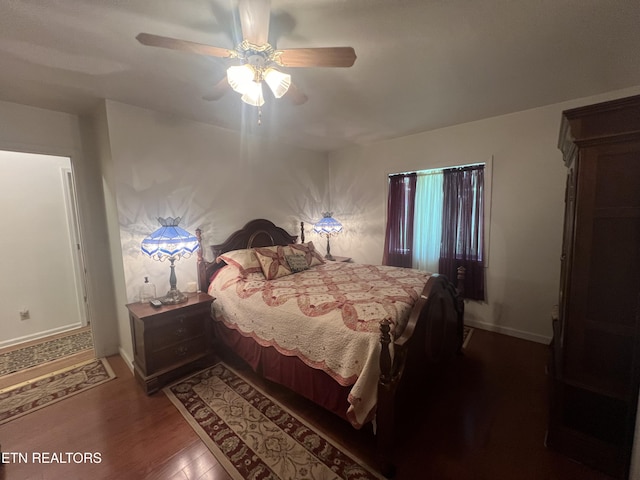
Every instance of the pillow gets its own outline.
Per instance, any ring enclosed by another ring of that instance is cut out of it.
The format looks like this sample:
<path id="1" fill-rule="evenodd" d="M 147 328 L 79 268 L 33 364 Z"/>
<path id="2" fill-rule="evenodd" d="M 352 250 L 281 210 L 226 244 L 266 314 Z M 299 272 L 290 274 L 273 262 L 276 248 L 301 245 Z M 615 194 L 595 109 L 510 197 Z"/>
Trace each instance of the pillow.
<path id="1" fill-rule="evenodd" d="M 275 279 L 283 276 L 292 274 L 293 272 L 289 266 L 285 257 L 285 247 L 281 246 L 275 246 L 273 247 L 264 247 L 254 249 L 258 261 L 267 280 Z"/>
<path id="2" fill-rule="evenodd" d="M 219 256 L 216 261 L 218 262 L 221 260 L 227 263 L 236 266 L 244 276 L 249 273 L 262 273 L 262 268 L 257 258 L 253 249 L 242 249 L 227 252 Z"/>
<path id="3" fill-rule="evenodd" d="M 290 255 L 285 255 L 285 258 L 292 272 L 295 273 L 307 270 L 309 267 L 304 254 L 292 254 Z"/>
<path id="4" fill-rule="evenodd" d="M 286 247 L 289 249 L 289 254 L 300 254 L 304 255 L 306 260 L 309 267 L 317 265 L 324 264 L 325 261 L 321 254 L 316 251 L 312 241 L 306 243 L 300 244 L 291 244 Z"/>

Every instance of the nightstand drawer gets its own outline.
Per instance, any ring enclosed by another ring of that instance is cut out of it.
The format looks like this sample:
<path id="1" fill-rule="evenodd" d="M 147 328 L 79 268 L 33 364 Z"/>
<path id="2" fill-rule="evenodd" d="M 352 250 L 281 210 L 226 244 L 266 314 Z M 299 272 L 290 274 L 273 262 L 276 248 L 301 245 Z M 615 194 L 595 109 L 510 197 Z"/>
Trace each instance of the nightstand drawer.
<path id="1" fill-rule="evenodd" d="M 149 339 L 149 344 L 151 351 L 157 351 L 174 344 L 179 343 L 194 337 L 200 336 L 204 330 L 204 323 L 205 319 L 200 312 L 193 315 L 179 315 L 156 324 L 148 331 Z"/>
<path id="2" fill-rule="evenodd" d="M 154 352 L 153 359 L 152 373 L 158 372 L 166 368 L 172 367 L 181 362 L 189 360 L 202 355 L 206 352 L 206 336 L 200 336 L 181 343 L 175 344 L 161 350 Z"/>

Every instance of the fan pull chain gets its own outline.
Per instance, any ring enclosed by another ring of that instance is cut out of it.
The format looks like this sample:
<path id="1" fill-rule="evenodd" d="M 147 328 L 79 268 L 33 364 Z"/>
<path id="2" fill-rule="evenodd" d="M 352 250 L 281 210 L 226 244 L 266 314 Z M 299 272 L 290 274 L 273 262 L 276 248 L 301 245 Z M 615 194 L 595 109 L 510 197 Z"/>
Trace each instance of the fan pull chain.
<path id="1" fill-rule="evenodd" d="M 262 111 L 260 105 L 258 108 L 258 126 L 261 126 L 261 121 Z"/>

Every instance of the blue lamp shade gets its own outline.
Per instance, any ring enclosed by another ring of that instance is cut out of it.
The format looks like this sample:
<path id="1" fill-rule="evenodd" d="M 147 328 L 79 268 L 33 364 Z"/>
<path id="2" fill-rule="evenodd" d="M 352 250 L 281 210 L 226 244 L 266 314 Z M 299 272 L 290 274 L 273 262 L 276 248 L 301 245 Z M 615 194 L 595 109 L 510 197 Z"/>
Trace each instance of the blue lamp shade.
<path id="1" fill-rule="evenodd" d="M 319 221 L 313 226 L 313 230 L 315 233 L 327 236 L 332 236 L 342 231 L 343 225 L 338 221 L 332 217 L 332 212 L 323 212 L 323 218 Z"/>
<path id="2" fill-rule="evenodd" d="M 318 234 L 326 236 L 327 240 L 327 244 L 326 248 L 327 252 L 325 256 L 326 260 L 334 260 L 334 258 L 330 252 L 330 247 L 329 238 L 341 232 L 343 228 L 342 224 L 338 221 L 332 217 L 332 212 L 323 212 L 323 218 L 319 221 L 313 226 L 313 231 Z"/>
<path id="3" fill-rule="evenodd" d="M 142 252 L 153 259 L 160 261 L 170 260 L 170 289 L 165 296 L 159 299 L 164 304 L 176 304 L 186 302 L 189 298 L 177 289 L 174 261 L 181 258 L 187 258 L 200 247 L 198 240 L 195 236 L 178 226 L 181 217 L 173 218 L 169 217 L 167 218 L 157 218 L 162 226 L 147 237 L 142 241 L 141 248 Z"/>
<path id="4" fill-rule="evenodd" d="M 199 243 L 196 237 L 178 226 L 181 217 L 173 218 L 169 217 L 167 218 L 157 218 L 162 227 L 152 233 L 142 241 L 141 248 L 142 252 L 151 258 L 162 261 L 171 258 L 176 259 L 189 256 L 199 248 Z"/>

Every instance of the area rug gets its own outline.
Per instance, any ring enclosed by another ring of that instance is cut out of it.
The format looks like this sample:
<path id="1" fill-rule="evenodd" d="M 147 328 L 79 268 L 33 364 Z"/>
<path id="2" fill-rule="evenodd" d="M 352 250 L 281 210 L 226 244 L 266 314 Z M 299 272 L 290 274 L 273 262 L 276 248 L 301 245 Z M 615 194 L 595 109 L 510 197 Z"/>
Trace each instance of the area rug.
<path id="1" fill-rule="evenodd" d="M 106 382 L 116 377 L 106 359 L 98 359 L 77 364 L 43 376 L 0 390 L 0 424 L 4 423 L 79 393 Z"/>
<path id="2" fill-rule="evenodd" d="M 463 329 L 463 338 L 462 349 L 468 348 L 467 347 L 469 342 L 474 331 L 474 329 L 470 327 L 464 326 Z"/>
<path id="3" fill-rule="evenodd" d="M 275 400 L 260 390 L 223 363 L 218 364 L 163 389 L 166 394 L 233 479 L 359 479 L 377 479 L 382 478 L 334 443 L 330 441 L 308 424 L 295 416 Z"/>
<path id="4" fill-rule="evenodd" d="M 93 348 L 92 335 L 90 329 L 84 329 L 83 331 L 70 334 L 24 347 L 19 347 L 6 352 L 0 353 L 0 376 L 6 375 L 29 368 L 36 366 Z"/>

